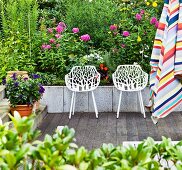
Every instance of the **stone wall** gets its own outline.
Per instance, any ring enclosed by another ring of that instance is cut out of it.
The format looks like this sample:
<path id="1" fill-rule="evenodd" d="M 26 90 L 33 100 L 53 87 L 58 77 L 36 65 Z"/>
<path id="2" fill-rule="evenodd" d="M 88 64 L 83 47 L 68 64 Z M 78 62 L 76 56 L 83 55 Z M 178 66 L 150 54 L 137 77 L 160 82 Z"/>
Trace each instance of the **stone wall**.
<path id="1" fill-rule="evenodd" d="M 56 113 L 69 112 L 71 102 L 71 98 L 72 92 L 64 86 L 45 86 L 46 91 L 45 92 L 41 101 L 42 104 L 46 104 L 48 107 L 48 112 L 51 113 Z M 94 92 L 97 105 L 99 113 L 100 112 L 115 112 L 117 111 L 119 96 L 119 92 L 115 87 L 111 86 L 99 86 Z M 121 104 L 121 112 L 140 112 L 140 108 L 139 101 L 137 96 L 137 92 L 123 92 Z M 75 112 L 94 112 L 92 97 L 90 92 L 82 92 L 76 94 L 76 99 Z M 149 88 L 145 88 L 142 92 L 142 93 L 144 104 L 147 104 L 149 97 Z"/>

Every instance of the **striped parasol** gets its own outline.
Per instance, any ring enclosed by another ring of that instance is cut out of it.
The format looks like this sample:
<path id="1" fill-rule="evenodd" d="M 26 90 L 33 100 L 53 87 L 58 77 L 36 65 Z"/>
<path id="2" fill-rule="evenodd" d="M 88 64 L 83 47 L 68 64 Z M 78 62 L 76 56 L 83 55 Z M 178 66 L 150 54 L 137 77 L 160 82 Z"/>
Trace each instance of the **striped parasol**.
<path id="1" fill-rule="evenodd" d="M 158 119 L 163 118 L 173 111 L 175 107 L 181 103 L 182 99 L 182 85 L 180 81 L 180 77 L 182 77 L 182 0 L 164 0 L 164 5 L 156 35 L 150 63 L 151 67 L 150 79 L 151 97 L 150 99 L 152 106 L 151 108 L 153 121 Z"/>

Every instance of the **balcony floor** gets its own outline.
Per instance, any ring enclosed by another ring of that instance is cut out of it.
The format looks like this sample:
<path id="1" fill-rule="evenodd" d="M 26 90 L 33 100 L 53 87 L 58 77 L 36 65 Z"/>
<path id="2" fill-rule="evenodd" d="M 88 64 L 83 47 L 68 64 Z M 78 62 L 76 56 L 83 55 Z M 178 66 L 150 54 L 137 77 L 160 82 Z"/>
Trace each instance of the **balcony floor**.
<path id="1" fill-rule="evenodd" d="M 95 113 L 76 113 L 69 121 L 68 117 L 68 113 L 53 114 L 49 114 L 43 119 L 43 123 L 37 128 L 42 131 L 42 135 L 40 137 L 41 141 L 43 139 L 45 134 L 52 134 L 57 126 L 62 126 L 67 125 L 75 129 L 76 133 L 76 143 L 80 146 L 82 145 L 89 149 L 101 147 L 102 143 L 112 143 L 116 145 L 122 144 L 123 141 L 140 141 L 150 136 L 155 139 L 153 140 L 159 141 L 161 140 L 161 136 L 170 137 L 173 141 L 177 141 L 182 140 L 182 113 L 177 113 L 172 113 L 165 118 L 160 120 L 155 126 L 150 118 L 150 114 L 148 112 L 146 117 L 148 118 L 144 119 L 142 113 L 120 113 L 119 119 L 116 119 L 116 113 L 99 113 L 99 117 L 97 120 L 95 117 Z"/>

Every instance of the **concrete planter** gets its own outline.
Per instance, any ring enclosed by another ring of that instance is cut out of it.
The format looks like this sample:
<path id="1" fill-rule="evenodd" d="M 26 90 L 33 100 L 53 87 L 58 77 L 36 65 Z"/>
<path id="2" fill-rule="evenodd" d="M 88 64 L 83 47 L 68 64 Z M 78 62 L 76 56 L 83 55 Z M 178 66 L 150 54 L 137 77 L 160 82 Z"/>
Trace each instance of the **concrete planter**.
<path id="1" fill-rule="evenodd" d="M 44 93 L 42 100 L 41 98 L 41 103 L 48 106 L 48 112 L 51 113 L 56 113 L 69 112 L 71 100 L 71 96 L 72 92 L 68 90 L 66 86 L 45 86 L 45 95 Z M 117 110 L 118 103 L 119 97 L 119 91 L 113 86 L 99 86 L 94 92 L 97 105 L 99 113 L 100 112 L 116 112 Z M 139 99 L 138 101 L 137 93 L 135 92 L 123 92 L 121 104 L 121 112 L 140 112 Z M 75 112 L 94 112 L 93 102 L 91 97 L 91 93 L 87 92 L 83 92 L 85 93 L 77 93 L 76 99 L 76 103 Z M 142 92 L 142 93 L 144 104 L 147 104 L 149 99 L 149 89 L 147 86 Z M 182 110 L 182 106 L 180 106 L 174 111 L 178 111 Z"/>

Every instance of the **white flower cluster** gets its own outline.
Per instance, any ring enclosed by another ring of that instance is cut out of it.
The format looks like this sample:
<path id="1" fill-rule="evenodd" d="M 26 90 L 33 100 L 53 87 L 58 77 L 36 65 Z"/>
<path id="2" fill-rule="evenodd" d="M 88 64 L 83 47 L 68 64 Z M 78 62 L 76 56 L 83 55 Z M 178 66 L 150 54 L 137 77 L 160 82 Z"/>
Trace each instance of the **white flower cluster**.
<path id="1" fill-rule="evenodd" d="M 103 60 L 103 58 L 97 53 L 91 53 L 93 54 L 85 55 L 84 57 L 85 59 L 90 60 L 96 59 L 97 60 Z"/>

